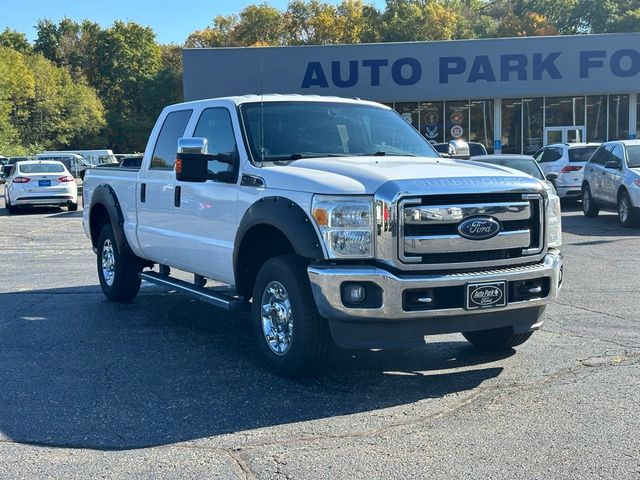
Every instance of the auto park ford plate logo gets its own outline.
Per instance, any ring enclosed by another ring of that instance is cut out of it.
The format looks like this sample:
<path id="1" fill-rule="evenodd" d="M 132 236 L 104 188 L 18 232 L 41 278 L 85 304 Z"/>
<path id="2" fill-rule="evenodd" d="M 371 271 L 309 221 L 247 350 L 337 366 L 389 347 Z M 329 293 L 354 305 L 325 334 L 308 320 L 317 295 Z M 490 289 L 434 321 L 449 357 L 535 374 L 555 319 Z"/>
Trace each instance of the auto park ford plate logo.
<path id="1" fill-rule="evenodd" d="M 469 218 L 459 223 L 457 229 L 459 235 L 467 239 L 474 240 L 486 240 L 494 237 L 500 232 L 500 223 L 492 217 L 472 217 L 474 218 Z"/>
<path id="2" fill-rule="evenodd" d="M 501 282 L 496 282 L 480 284 L 471 284 L 467 285 L 466 308 L 469 310 L 492 307 L 500 307 L 506 305 L 506 282 L 500 281 Z"/>

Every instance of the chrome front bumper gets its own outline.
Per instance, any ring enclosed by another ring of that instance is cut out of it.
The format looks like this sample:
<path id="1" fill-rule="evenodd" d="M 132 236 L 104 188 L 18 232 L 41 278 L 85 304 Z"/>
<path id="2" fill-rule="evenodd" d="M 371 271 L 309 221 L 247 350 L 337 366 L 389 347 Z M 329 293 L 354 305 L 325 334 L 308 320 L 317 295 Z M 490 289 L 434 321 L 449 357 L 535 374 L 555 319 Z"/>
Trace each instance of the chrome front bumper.
<path id="1" fill-rule="evenodd" d="M 399 276 L 375 266 L 309 266 L 308 272 L 315 301 L 321 316 L 330 320 L 345 322 L 397 321 L 404 320 L 433 319 L 447 317 L 487 315 L 544 306 L 557 298 L 562 283 L 563 267 L 563 254 L 558 250 L 550 249 L 542 262 L 532 265 L 473 272 L 418 275 L 414 274 Z M 453 308 L 413 311 L 403 310 L 403 292 L 408 289 L 425 289 L 442 287 L 463 286 L 470 283 L 485 283 L 503 281 L 509 282 L 535 279 L 549 277 L 549 292 L 546 297 L 508 303 L 506 306 L 492 309 L 468 310 L 461 308 Z M 341 286 L 344 282 L 372 282 L 382 289 L 382 306 L 378 308 L 349 308 L 342 303 Z"/>

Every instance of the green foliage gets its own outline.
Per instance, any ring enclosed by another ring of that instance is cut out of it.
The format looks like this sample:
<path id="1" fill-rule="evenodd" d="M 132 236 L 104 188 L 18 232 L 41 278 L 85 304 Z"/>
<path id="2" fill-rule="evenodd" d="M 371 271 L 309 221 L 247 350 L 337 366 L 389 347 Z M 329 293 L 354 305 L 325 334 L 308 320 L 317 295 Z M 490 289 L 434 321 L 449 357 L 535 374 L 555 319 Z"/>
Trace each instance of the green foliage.
<path id="1" fill-rule="evenodd" d="M 9 28 L 5 28 L 0 34 L 0 47 L 3 47 L 12 49 L 22 53 L 29 53 L 33 50 L 25 34 L 14 30 Z"/>
<path id="2" fill-rule="evenodd" d="M 65 148 L 83 145 L 105 126 L 103 107 L 95 91 L 84 83 L 73 80 L 68 70 L 55 65 L 40 54 L 28 55 L 6 48 L 0 48 L 0 150 L 4 155 L 31 152 L 35 150 Z"/>

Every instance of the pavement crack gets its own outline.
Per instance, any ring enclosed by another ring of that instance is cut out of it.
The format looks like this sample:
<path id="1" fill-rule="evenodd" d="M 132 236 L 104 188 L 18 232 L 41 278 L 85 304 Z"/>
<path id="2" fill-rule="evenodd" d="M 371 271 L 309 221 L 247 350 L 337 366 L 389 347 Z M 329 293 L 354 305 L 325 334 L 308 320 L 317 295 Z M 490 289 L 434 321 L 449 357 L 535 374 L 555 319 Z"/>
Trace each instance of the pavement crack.
<path id="1" fill-rule="evenodd" d="M 556 301 L 555 304 L 565 306 L 567 306 L 592 313 L 603 315 L 623 320 L 630 320 L 626 317 L 625 317 L 604 312 L 597 310 L 579 306 L 559 301 Z"/>
<path id="2" fill-rule="evenodd" d="M 241 456 L 240 454 L 241 448 L 226 448 L 228 449 L 223 449 L 233 461 L 236 468 L 239 469 L 239 477 L 245 480 L 256 480 L 257 476 L 254 474 L 249 466 Z"/>
<path id="3" fill-rule="evenodd" d="M 628 345 L 611 340 L 603 339 L 585 335 L 581 335 L 574 332 L 569 331 L 563 332 L 558 331 L 549 329 L 543 326 L 539 331 L 542 331 L 560 336 L 566 336 L 576 338 L 589 340 L 591 341 L 609 344 L 624 348 L 626 352 L 626 350 L 637 350 L 640 346 Z"/>

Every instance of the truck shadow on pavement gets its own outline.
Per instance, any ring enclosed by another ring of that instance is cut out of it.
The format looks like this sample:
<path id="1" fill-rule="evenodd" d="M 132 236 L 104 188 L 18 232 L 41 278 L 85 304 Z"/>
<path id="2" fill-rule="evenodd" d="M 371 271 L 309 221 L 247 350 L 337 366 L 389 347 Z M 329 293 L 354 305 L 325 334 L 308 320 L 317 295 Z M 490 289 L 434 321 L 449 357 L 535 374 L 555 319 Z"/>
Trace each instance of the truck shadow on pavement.
<path id="1" fill-rule="evenodd" d="M 514 351 L 498 356 L 478 354 L 463 341 L 439 341 L 420 348 L 384 351 L 336 351 L 324 372 L 316 378 L 289 380 L 277 377 L 264 368 L 254 350 L 248 318 L 233 317 L 182 296 L 145 288 L 132 304 L 108 303 L 93 286 L 0 294 L 0 437 L 27 444 L 112 450 L 151 447 L 260 428 L 371 411 L 472 390 L 504 370 L 493 362 L 511 356 Z"/>

